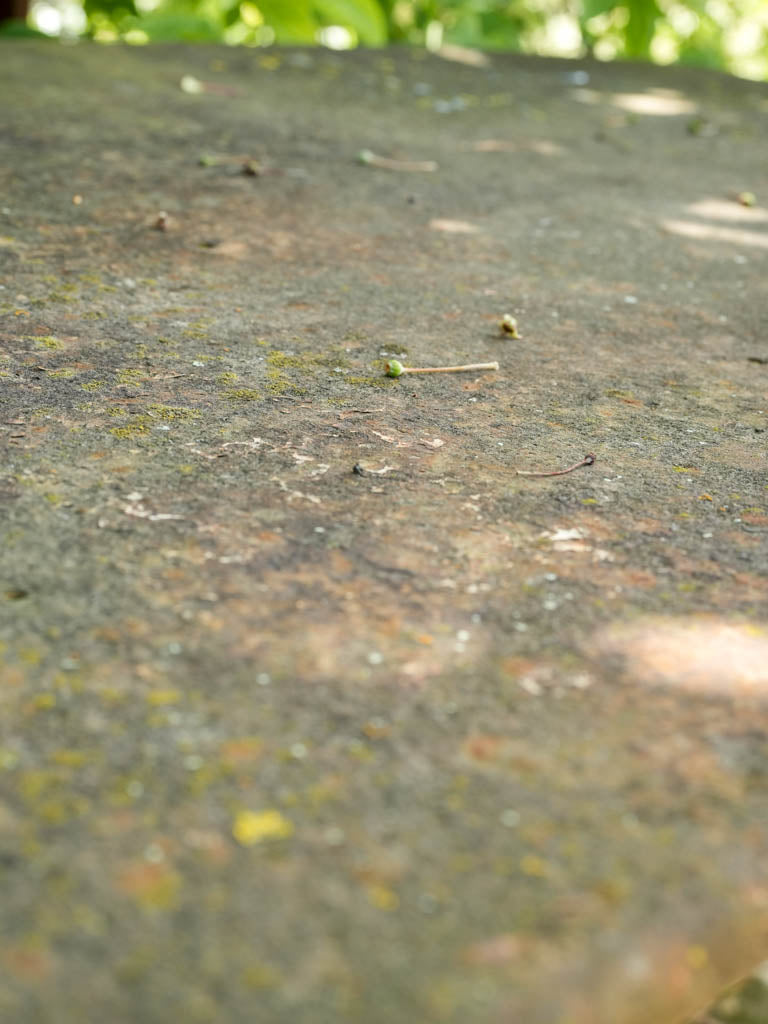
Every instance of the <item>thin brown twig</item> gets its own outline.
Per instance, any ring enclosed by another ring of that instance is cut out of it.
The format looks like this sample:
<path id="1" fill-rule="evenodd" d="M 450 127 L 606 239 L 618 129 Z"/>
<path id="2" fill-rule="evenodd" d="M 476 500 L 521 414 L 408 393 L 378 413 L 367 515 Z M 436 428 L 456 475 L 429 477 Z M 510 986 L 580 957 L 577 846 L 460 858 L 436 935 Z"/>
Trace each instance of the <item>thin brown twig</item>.
<path id="1" fill-rule="evenodd" d="M 582 460 L 567 468 L 559 471 L 545 472 L 517 470 L 516 474 L 521 476 L 536 477 L 551 477 L 564 475 L 572 472 L 580 467 L 594 464 L 596 458 L 594 454 L 590 453 L 585 456 Z"/>

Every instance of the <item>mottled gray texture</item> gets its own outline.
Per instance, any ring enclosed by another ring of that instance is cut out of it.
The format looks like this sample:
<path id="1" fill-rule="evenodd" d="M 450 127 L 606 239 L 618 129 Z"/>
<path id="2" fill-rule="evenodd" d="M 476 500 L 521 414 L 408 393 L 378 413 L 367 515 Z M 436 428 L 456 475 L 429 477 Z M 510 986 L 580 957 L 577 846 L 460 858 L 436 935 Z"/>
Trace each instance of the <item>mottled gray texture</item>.
<path id="1" fill-rule="evenodd" d="M 231 1024 L 422 1024 L 672 1024 L 765 956 L 768 919 L 768 718 L 768 525 L 766 328 L 768 88 L 711 73 L 589 64 L 590 82 L 574 85 L 570 63 L 497 56 L 480 69 L 410 51 L 344 54 L 192 48 L 135 49 L 0 45 L 0 318 L 3 463 L 0 472 L 0 973 L 0 1018 L 16 1024 Z M 499 360 L 498 374 L 384 378 L 388 354 L 413 367 Z M 360 149 L 395 159 L 438 162 L 434 173 L 359 164 Z M 515 475 L 566 468 L 590 451 L 596 463 L 548 480 Z M 518 318 L 521 340 L 501 336 L 502 314 Z M 207 84 L 199 95 L 181 90 L 184 74 Z"/>

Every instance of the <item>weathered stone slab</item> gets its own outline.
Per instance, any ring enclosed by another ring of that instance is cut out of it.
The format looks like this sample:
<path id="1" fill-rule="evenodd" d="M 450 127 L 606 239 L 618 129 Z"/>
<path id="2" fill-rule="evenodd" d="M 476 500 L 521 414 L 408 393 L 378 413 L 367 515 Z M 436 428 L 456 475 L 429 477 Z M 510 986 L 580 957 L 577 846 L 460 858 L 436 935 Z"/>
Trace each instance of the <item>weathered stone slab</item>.
<path id="1" fill-rule="evenodd" d="M 2 411 L 0 854 L 3 900 L 0 1017 L 15 1022 L 524 1022 L 528 1024 L 672 1024 L 765 955 L 767 918 L 768 528 L 766 311 L 768 87 L 711 74 L 645 67 L 585 65 L 496 56 L 479 68 L 416 53 L 259 52 L 213 48 L 111 49 L 1 45 L 0 380 Z M 499 360 L 498 373 L 384 378 L 383 362 L 393 354 L 410 367 Z M 394 160 L 437 163 L 436 171 L 359 164 L 360 149 Z M 560 477 L 518 476 L 567 468 L 591 452 L 597 461 Z M 502 314 L 517 317 L 521 339 L 501 336 Z"/>

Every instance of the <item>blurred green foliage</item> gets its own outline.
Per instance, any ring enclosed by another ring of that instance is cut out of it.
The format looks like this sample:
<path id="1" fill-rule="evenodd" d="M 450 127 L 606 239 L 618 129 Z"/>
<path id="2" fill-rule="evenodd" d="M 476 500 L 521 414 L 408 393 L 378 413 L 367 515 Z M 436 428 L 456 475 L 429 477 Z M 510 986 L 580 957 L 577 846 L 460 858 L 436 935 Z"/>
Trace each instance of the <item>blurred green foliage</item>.
<path id="1" fill-rule="evenodd" d="M 649 59 L 664 63 L 681 61 L 730 70 L 755 78 L 768 78 L 768 0 L 33 0 L 31 26 L 48 30 L 34 11 L 77 7 L 78 18 L 69 17 L 69 34 L 86 34 L 103 41 L 124 40 L 131 43 L 162 41 L 217 42 L 251 45 L 323 43 L 338 48 L 406 43 L 437 49 L 446 44 L 567 56 L 593 55 L 603 59 L 620 58 Z M 67 34 L 67 19 L 62 16 L 63 34 Z"/>

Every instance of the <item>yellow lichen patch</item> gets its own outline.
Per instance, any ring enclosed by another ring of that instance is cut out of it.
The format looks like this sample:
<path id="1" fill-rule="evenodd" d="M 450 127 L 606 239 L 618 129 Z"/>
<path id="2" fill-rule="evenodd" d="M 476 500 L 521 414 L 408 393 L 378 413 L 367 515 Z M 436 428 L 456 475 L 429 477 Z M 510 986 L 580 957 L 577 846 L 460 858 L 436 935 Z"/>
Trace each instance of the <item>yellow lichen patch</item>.
<path id="1" fill-rule="evenodd" d="M 243 984 L 247 987 L 254 990 L 273 988 L 280 983 L 280 975 L 276 970 L 267 964 L 261 963 L 253 963 L 243 970 L 242 977 Z"/>
<path id="2" fill-rule="evenodd" d="M 61 780 L 58 774 L 52 771 L 36 770 L 22 772 L 17 781 L 17 792 L 25 802 L 33 802 L 49 794 L 61 785 Z"/>
<path id="3" fill-rule="evenodd" d="M 686 953 L 686 960 L 689 966 L 695 970 L 699 970 L 705 967 L 709 961 L 709 955 L 707 949 L 702 946 L 694 945 L 687 948 Z"/>
<path id="4" fill-rule="evenodd" d="M 232 400 L 246 402 L 259 400 L 260 394 L 257 390 L 248 388 L 242 388 L 238 389 L 231 389 L 226 392 L 226 397 Z"/>
<path id="5" fill-rule="evenodd" d="M 54 752 L 51 756 L 51 760 L 57 765 L 76 768 L 86 764 L 92 759 L 90 755 L 83 751 L 72 749 L 63 748 Z"/>
<path id="6" fill-rule="evenodd" d="M 186 421 L 199 419 L 202 415 L 198 410 L 185 407 L 170 406 L 159 404 L 152 404 L 147 407 L 148 413 L 153 417 L 167 422 L 178 421 Z"/>
<path id="7" fill-rule="evenodd" d="M 291 356 L 278 350 L 272 350 L 267 357 L 267 362 L 268 366 L 274 369 L 299 368 L 306 366 L 309 361 L 306 357 L 295 356 Z"/>
<path id="8" fill-rule="evenodd" d="M 57 700 L 56 695 L 51 693 L 46 693 L 44 694 L 40 694 L 31 700 L 28 706 L 32 711 L 45 710 L 49 710 L 57 705 Z"/>
<path id="9" fill-rule="evenodd" d="M 117 885 L 119 889 L 135 898 L 139 904 L 147 909 L 160 910 L 170 910 L 177 904 L 181 885 L 181 878 L 177 873 L 165 864 L 139 862 L 125 867 L 118 876 Z"/>
<path id="10" fill-rule="evenodd" d="M 378 909 L 386 911 L 393 911 L 397 909 L 399 905 L 399 898 L 396 892 L 388 887 L 380 884 L 372 884 L 367 887 L 367 894 L 369 902 Z"/>
<path id="11" fill-rule="evenodd" d="M 259 812 L 255 812 L 247 810 L 241 811 L 236 815 L 232 829 L 233 836 L 242 846 L 250 846 L 269 840 L 276 840 L 290 837 L 294 831 L 294 825 L 278 811 L 273 809 L 269 809 Z"/>
<path id="12" fill-rule="evenodd" d="M 535 855 L 529 854 L 520 859 L 520 869 L 525 876 L 541 878 L 547 877 L 550 872 L 549 866 L 545 860 Z"/>
<path id="13" fill-rule="evenodd" d="M 12 770 L 19 764 L 19 757 L 15 752 L 4 748 L 0 748 L 0 770 Z"/>
<path id="14" fill-rule="evenodd" d="M 83 798 L 72 794 L 64 794 L 59 797 L 42 801 L 33 808 L 34 813 L 44 824 L 57 825 L 85 815 L 89 808 L 89 802 Z"/>
<path id="15" fill-rule="evenodd" d="M 269 382 L 268 389 L 272 394 L 279 395 L 290 393 L 298 395 L 303 395 L 307 393 L 306 389 L 295 384 L 283 373 L 279 370 L 275 369 L 271 369 L 267 371 L 267 375 Z"/>
<path id="16" fill-rule="evenodd" d="M 93 381 L 84 382 L 81 386 L 82 389 L 88 391 L 95 391 L 99 390 L 105 386 L 105 382 L 98 380 L 91 380 Z"/>
<path id="17" fill-rule="evenodd" d="M 122 439 L 128 439 L 137 435 L 142 434 L 147 432 L 147 427 L 143 424 L 134 424 L 129 427 L 117 428 L 111 428 L 109 432 L 116 437 Z"/>
<path id="18" fill-rule="evenodd" d="M 117 371 L 116 376 L 118 385 L 131 386 L 136 386 L 145 380 L 147 375 L 144 371 L 134 368 L 124 368 Z"/>
<path id="19" fill-rule="evenodd" d="M 181 692 L 175 689 L 162 689 L 149 692 L 145 696 L 146 702 L 151 706 L 156 707 L 160 707 L 178 703 L 181 698 Z"/>
<path id="20" fill-rule="evenodd" d="M 38 649 L 31 647 L 23 647 L 18 650 L 18 659 L 25 664 L 32 666 L 38 665 L 42 659 L 42 654 Z"/>

